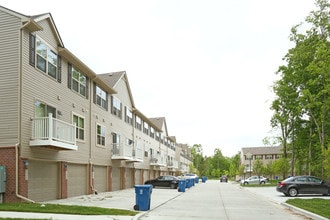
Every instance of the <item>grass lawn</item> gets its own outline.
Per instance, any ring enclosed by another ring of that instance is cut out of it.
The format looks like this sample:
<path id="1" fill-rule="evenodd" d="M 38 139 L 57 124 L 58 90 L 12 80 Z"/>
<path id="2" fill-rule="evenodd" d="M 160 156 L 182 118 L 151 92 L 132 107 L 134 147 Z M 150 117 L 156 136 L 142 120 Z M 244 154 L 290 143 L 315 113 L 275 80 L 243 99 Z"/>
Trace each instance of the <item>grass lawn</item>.
<path id="1" fill-rule="evenodd" d="M 302 199 L 296 198 L 298 199 L 290 199 L 286 201 L 286 203 L 297 207 L 308 211 L 327 218 L 330 219 L 330 200 L 328 199 L 315 198 L 311 199 Z"/>
<path id="2" fill-rule="evenodd" d="M 25 212 L 48 213 L 63 214 L 68 214 L 91 215 L 116 215 L 131 216 L 135 216 L 138 212 L 131 211 L 129 210 L 117 209 L 105 208 L 85 206 L 63 205 L 52 204 L 30 203 L 4 203 L 0 205 L 0 211 L 4 211 Z"/>

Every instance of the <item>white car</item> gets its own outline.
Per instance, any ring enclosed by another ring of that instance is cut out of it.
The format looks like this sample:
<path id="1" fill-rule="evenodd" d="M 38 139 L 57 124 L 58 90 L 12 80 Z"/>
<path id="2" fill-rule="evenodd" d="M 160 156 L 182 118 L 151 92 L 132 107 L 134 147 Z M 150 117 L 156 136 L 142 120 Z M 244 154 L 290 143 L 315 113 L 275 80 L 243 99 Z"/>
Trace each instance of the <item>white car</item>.
<path id="1" fill-rule="evenodd" d="M 184 173 L 186 174 L 182 174 L 182 177 L 186 179 L 195 179 L 199 177 L 195 174 L 191 173 Z"/>
<path id="2" fill-rule="evenodd" d="M 253 184 L 265 184 L 268 180 L 268 179 L 262 176 L 252 176 L 246 179 L 242 180 L 241 179 L 241 183 L 242 185 Z"/>

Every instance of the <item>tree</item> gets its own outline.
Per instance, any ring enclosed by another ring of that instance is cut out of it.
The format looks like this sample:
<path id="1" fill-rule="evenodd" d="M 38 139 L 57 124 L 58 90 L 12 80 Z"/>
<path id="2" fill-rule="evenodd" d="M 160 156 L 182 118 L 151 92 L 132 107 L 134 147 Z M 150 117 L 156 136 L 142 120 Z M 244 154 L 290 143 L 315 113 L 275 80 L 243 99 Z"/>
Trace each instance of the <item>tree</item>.
<path id="1" fill-rule="evenodd" d="M 301 24 L 294 26 L 291 30 L 290 40 L 296 45 L 289 50 L 284 59 L 287 64 L 280 66 L 277 73 L 282 77 L 274 84 L 273 88 L 276 98 L 273 102 L 271 108 L 275 111 L 271 121 L 273 127 L 277 126 L 281 129 L 284 159 L 288 157 L 288 146 L 291 145 L 291 174 L 294 175 L 294 167 L 302 169 L 303 158 L 309 158 L 309 164 L 319 158 L 320 164 L 315 164 L 314 167 L 309 168 L 310 172 L 320 166 L 322 178 L 324 176 L 327 161 L 326 156 L 329 144 L 330 130 L 330 62 L 330 3 L 326 0 L 316 0 L 317 11 L 312 11 L 305 21 L 307 25 Z M 308 135 L 310 143 L 308 144 L 302 139 L 307 139 L 301 134 L 306 133 L 306 128 L 308 128 Z M 318 144 L 314 143 L 315 137 L 315 133 L 318 140 Z M 312 152 L 321 152 L 321 158 L 317 153 L 312 155 Z M 296 146 L 298 142 L 301 146 Z M 295 161 L 297 157 L 299 161 Z M 297 151 L 300 154 L 296 155 Z"/>

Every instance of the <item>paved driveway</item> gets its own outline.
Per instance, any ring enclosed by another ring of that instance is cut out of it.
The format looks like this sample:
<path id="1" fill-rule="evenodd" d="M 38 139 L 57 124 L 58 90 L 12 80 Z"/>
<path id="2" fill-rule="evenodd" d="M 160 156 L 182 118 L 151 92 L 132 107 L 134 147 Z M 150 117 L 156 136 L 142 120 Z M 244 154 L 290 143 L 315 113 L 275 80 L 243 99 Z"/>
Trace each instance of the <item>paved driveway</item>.
<path id="1" fill-rule="evenodd" d="M 279 204 L 284 203 L 286 200 L 296 198 L 304 199 L 319 198 L 326 199 L 330 199 L 330 196 L 314 195 L 299 195 L 296 197 L 290 197 L 284 196 L 284 194 L 276 191 L 276 187 L 275 186 L 271 187 L 246 187 L 238 186 L 245 189 L 243 190 L 246 190 L 253 193 L 254 194 L 265 197 L 271 201 L 275 202 Z"/>
<path id="2" fill-rule="evenodd" d="M 210 180 L 205 183 L 200 183 L 178 196 L 152 209 L 138 219 L 145 220 L 166 220 L 170 219 L 181 220 L 207 219 L 214 220 L 241 220 L 245 219 L 264 220 L 295 220 L 310 219 L 301 214 L 292 211 L 276 202 L 271 201 L 266 197 L 241 187 L 237 184 L 227 183 L 221 183 L 215 180 Z M 280 194 L 276 196 L 280 199 Z M 272 189 L 268 189 L 270 193 Z M 152 194 L 151 201 L 153 196 Z"/>

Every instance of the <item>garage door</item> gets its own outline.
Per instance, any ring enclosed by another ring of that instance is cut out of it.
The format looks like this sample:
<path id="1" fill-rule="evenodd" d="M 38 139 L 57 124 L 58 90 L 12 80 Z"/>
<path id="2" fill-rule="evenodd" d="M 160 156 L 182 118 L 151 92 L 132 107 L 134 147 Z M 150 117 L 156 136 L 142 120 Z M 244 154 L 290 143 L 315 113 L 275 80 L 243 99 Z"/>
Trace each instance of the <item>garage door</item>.
<path id="1" fill-rule="evenodd" d="M 136 185 L 140 185 L 143 184 L 142 179 L 142 170 L 138 169 L 136 170 L 135 171 L 135 183 Z"/>
<path id="2" fill-rule="evenodd" d="M 126 168 L 126 182 L 125 184 L 126 188 L 130 188 L 134 187 L 134 180 L 133 182 L 134 174 L 134 169 L 132 168 Z"/>
<path id="3" fill-rule="evenodd" d="M 150 179 L 149 176 L 149 170 L 144 170 L 143 175 L 143 180 L 146 181 Z"/>
<path id="4" fill-rule="evenodd" d="M 60 187 L 59 186 L 60 182 L 59 167 L 58 163 L 54 162 L 33 161 L 29 161 L 28 174 L 28 198 L 38 202 L 50 200 L 54 200 L 59 198 L 59 191 Z"/>
<path id="5" fill-rule="evenodd" d="M 87 173 L 87 165 L 71 164 L 69 164 L 67 172 L 68 180 L 68 197 L 72 197 L 82 195 L 86 195 L 87 193 L 88 185 L 87 187 L 88 180 Z"/>
<path id="6" fill-rule="evenodd" d="M 112 170 L 112 189 L 113 191 L 120 190 L 121 188 L 121 186 L 120 181 L 121 183 L 120 168 L 118 167 L 113 167 Z"/>
<path id="7" fill-rule="evenodd" d="M 97 192 L 106 192 L 107 190 L 107 167 L 98 166 L 94 166 L 94 187 Z"/>

